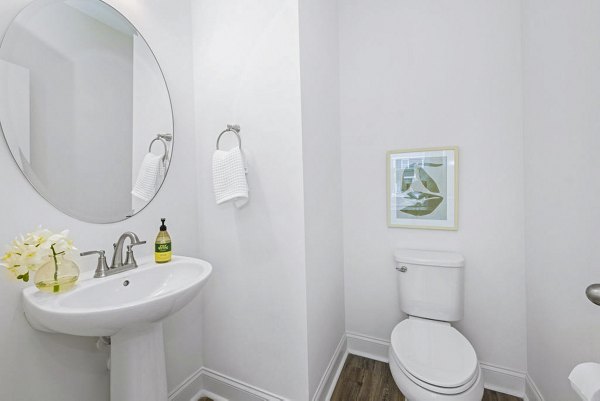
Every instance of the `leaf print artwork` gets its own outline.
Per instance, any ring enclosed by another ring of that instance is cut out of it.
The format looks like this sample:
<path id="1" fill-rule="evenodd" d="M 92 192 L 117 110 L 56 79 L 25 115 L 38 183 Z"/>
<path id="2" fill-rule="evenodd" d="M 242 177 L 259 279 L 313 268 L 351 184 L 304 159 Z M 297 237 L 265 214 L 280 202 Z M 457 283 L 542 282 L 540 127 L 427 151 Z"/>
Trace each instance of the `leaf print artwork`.
<path id="1" fill-rule="evenodd" d="M 425 171 L 424 167 L 439 168 L 444 164 L 438 163 L 428 163 L 419 162 L 415 163 L 411 163 L 409 167 L 403 170 L 402 175 L 401 193 L 397 196 L 397 214 L 399 218 L 402 212 L 414 216 L 425 216 L 434 212 L 444 200 L 444 196 L 440 195 L 440 190 L 434 179 Z"/>
<path id="2" fill-rule="evenodd" d="M 456 229 L 456 197 L 455 190 L 457 149 L 453 148 L 449 149 L 437 148 L 432 150 L 394 151 L 388 152 L 388 190 L 388 224 L 392 227 L 407 227 Z"/>

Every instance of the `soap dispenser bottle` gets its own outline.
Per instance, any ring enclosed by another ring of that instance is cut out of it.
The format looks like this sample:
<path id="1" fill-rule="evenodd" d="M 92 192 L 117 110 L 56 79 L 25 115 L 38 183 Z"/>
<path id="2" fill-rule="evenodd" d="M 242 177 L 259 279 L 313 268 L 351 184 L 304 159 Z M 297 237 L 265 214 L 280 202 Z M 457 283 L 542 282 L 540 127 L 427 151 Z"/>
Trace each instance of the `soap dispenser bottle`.
<path id="1" fill-rule="evenodd" d="M 165 223 L 166 219 L 162 217 L 162 225 L 160 226 L 160 230 L 155 243 L 155 261 L 158 263 L 165 263 L 171 261 L 172 257 L 172 245 L 171 238 L 167 230 Z"/>

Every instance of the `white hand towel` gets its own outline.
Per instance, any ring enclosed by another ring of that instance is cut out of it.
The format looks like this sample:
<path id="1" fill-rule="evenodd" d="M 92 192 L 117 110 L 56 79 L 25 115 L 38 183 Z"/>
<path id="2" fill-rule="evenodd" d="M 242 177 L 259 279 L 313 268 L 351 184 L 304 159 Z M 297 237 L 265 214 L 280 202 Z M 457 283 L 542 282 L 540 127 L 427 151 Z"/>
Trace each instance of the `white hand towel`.
<path id="1" fill-rule="evenodd" d="M 134 187 L 131 194 L 147 202 L 149 202 L 155 195 L 163 181 L 165 169 L 163 162 L 163 156 L 150 153 L 148 153 L 144 158 Z"/>
<path id="2" fill-rule="evenodd" d="M 216 150 L 213 156 L 213 181 L 216 203 L 221 204 L 228 201 L 233 201 L 235 206 L 239 208 L 247 203 L 249 194 L 248 186 L 245 171 L 245 165 L 243 156 L 239 147 L 236 147 L 228 151 Z"/>

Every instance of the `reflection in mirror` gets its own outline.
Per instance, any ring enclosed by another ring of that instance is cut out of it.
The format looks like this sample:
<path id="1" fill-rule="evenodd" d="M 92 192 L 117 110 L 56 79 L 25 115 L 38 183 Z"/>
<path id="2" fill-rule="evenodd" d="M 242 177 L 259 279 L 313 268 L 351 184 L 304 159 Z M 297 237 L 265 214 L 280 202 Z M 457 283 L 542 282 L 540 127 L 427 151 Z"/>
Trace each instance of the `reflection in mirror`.
<path id="1" fill-rule="evenodd" d="M 137 213 L 151 201 L 162 185 L 171 161 L 173 141 L 173 117 L 167 86 L 157 60 L 142 36 L 128 20 L 112 7 L 99 0 L 36 0 L 17 16 L 5 34 L 0 51 L 0 124 L 8 145 L 19 168 L 39 193 L 57 208 L 67 214 L 87 222 L 104 223 L 120 221 Z"/>

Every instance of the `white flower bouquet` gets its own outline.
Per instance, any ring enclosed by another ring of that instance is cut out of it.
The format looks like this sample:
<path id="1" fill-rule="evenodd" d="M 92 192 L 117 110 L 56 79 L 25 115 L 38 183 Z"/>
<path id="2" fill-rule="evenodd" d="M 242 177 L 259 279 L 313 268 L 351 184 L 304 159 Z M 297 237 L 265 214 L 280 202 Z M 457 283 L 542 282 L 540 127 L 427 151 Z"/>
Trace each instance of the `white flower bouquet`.
<path id="1" fill-rule="evenodd" d="M 66 230 L 56 234 L 46 229 L 40 227 L 35 231 L 16 238 L 10 243 L 7 251 L 0 260 L 0 264 L 9 270 L 17 279 L 25 282 L 29 281 L 31 272 L 35 272 L 43 265 L 52 260 L 58 271 L 58 256 L 67 256 L 76 250 L 71 239 L 68 236 L 70 231 Z"/>

